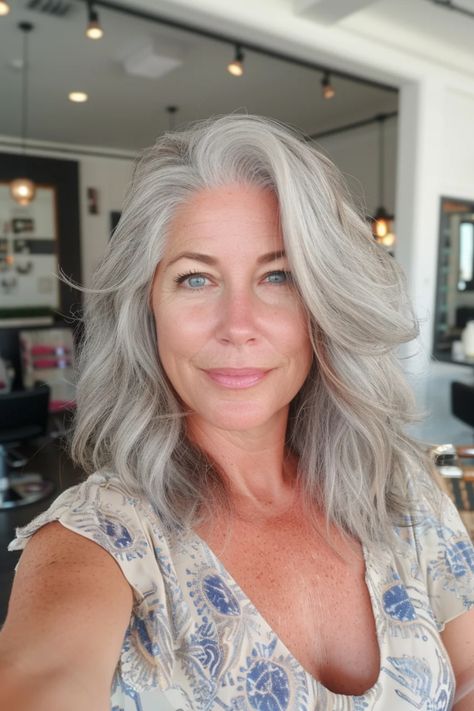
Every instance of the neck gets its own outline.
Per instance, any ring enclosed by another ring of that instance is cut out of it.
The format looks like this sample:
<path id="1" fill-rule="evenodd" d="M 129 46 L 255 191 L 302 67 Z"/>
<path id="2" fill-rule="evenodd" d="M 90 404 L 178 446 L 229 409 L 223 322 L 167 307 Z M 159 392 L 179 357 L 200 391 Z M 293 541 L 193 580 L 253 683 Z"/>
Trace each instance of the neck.
<path id="1" fill-rule="evenodd" d="M 276 511 L 288 505 L 289 501 L 294 499 L 297 463 L 297 458 L 285 449 L 286 422 L 264 433 L 232 432 L 207 427 L 207 423 L 197 422 L 193 420 L 188 422 L 188 437 L 213 459 L 228 485 L 234 507 L 238 510 L 261 510 Z"/>

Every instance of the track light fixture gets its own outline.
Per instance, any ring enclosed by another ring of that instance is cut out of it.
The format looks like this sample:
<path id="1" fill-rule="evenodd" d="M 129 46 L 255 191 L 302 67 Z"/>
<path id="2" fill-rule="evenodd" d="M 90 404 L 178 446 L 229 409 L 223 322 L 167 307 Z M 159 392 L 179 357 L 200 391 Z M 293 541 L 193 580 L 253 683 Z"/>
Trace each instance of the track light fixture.
<path id="1" fill-rule="evenodd" d="M 10 12 L 11 8 L 9 4 L 6 0 L 0 0 L 0 16 L 2 16 L 6 15 Z"/>
<path id="2" fill-rule="evenodd" d="M 88 24 L 86 30 L 86 36 L 91 39 L 97 40 L 102 38 L 104 33 L 102 28 L 100 24 L 98 12 L 93 8 L 92 2 L 88 0 L 87 4 L 88 6 Z"/>
<path id="3" fill-rule="evenodd" d="M 227 68 L 230 74 L 234 76 L 239 77 L 243 75 L 244 71 L 243 63 L 244 61 L 244 54 L 242 49 L 240 45 L 236 45 L 235 50 L 235 56 L 233 61 L 228 64 Z"/>
<path id="4" fill-rule="evenodd" d="M 324 99 L 328 100 L 332 99 L 335 95 L 335 90 L 332 84 L 331 85 L 330 75 L 328 71 L 326 71 L 323 76 L 321 82 L 322 91 L 322 95 Z"/>

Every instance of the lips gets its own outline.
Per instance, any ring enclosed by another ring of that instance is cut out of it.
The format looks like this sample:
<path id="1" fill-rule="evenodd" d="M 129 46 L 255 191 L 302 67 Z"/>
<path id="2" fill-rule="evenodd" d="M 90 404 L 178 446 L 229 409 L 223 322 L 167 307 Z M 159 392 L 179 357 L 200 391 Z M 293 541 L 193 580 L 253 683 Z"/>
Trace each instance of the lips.
<path id="1" fill-rule="evenodd" d="M 205 371 L 209 378 L 218 384 L 224 387 L 238 389 L 251 387 L 259 383 L 267 376 L 268 370 L 251 368 L 227 368 L 223 369 L 211 369 Z"/>

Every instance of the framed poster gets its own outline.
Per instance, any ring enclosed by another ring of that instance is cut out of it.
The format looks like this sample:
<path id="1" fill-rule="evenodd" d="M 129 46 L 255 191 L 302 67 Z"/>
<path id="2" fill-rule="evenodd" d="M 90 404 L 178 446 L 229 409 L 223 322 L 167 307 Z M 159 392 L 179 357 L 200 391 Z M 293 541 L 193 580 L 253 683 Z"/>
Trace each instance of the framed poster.
<path id="1" fill-rule="evenodd" d="M 51 323 L 55 312 L 60 308 L 60 291 L 58 277 L 58 248 L 56 190 L 53 186 L 41 185 L 37 186 L 35 198 L 28 206 L 21 206 L 10 197 L 9 183 L 0 183 L 0 325 L 7 325 L 19 322 Z"/>

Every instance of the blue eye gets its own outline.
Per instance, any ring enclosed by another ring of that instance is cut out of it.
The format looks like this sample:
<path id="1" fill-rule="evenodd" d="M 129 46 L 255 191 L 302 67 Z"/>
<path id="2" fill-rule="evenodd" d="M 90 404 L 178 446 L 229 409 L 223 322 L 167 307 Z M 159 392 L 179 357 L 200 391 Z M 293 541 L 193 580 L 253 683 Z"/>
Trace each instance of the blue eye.
<path id="1" fill-rule="evenodd" d="M 283 270 L 279 270 L 270 273 L 266 275 L 266 279 L 267 279 L 269 283 L 276 284 L 283 284 L 291 282 L 291 273 Z"/>
<path id="2" fill-rule="evenodd" d="M 192 276 L 187 279 L 186 282 L 191 288 L 201 288 L 205 285 L 206 279 L 205 277 L 198 275 L 200 276 Z"/>
<path id="3" fill-rule="evenodd" d="M 184 284 L 188 288 L 192 290 L 202 289 L 206 284 L 208 278 L 199 273 L 194 273 L 190 272 L 185 274 L 179 275 L 175 278 L 176 284 Z"/>

